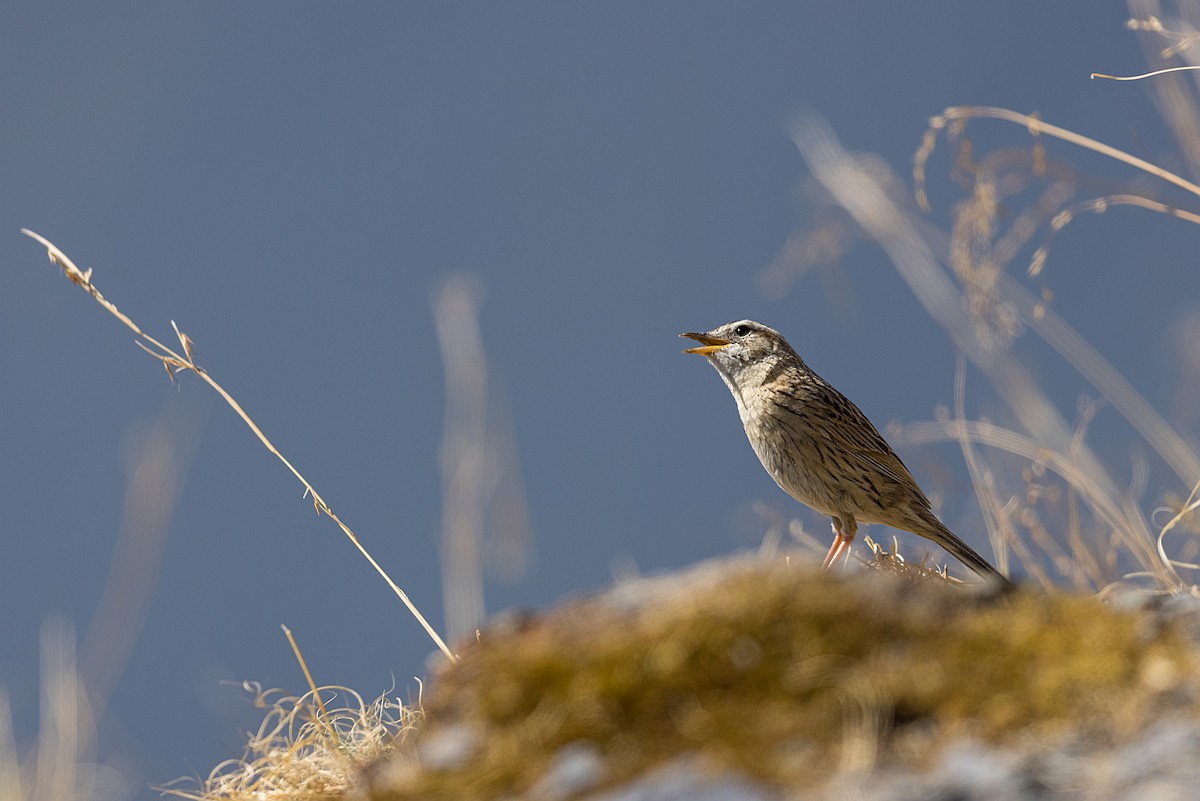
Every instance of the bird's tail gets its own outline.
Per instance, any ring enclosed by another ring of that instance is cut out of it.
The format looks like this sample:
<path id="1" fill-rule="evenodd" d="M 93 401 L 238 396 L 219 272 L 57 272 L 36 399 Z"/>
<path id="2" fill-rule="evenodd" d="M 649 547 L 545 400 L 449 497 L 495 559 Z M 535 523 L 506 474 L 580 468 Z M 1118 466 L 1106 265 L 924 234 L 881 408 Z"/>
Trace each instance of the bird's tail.
<path id="1" fill-rule="evenodd" d="M 921 510 L 925 513 L 920 514 L 921 522 L 930 529 L 925 536 L 934 541 L 981 577 L 993 582 L 998 587 L 1006 590 L 1014 588 L 1012 583 L 985 559 L 952 532 L 931 511 Z"/>

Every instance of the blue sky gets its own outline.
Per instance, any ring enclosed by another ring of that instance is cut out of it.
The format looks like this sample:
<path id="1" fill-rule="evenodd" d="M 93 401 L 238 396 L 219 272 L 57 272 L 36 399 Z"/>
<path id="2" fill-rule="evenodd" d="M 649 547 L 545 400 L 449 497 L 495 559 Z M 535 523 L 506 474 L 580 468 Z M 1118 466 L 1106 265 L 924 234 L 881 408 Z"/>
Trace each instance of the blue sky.
<path id="1" fill-rule="evenodd" d="M 601 586 L 622 569 L 666 570 L 758 543 L 763 525 L 750 509 L 762 501 L 826 539 L 825 523 L 784 496 L 757 465 L 719 378 L 699 359 L 682 356 L 676 334 L 750 316 L 781 330 L 813 367 L 857 402 L 876 423 L 927 419 L 952 400 L 955 352 L 877 247 L 862 243 L 822 275 L 808 274 L 781 298 L 764 297 L 753 280 L 811 213 L 806 170 L 786 123 L 800 109 L 823 115 L 847 149 L 875 154 L 907 181 L 929 117 L 950 105 L 1010 106 L 1184 170 L 1144 85 L 1088 81 L 1090 71 L 1139 72 L 1146 64 L 1121 3 L 1055 3 L 159 3 L 142 6 L 49 2 L 10 7 L 0 34 L 0 229 L 0 372 L 6 379 L 0 407 L 0 670 L 21 740 L 28 742 L 37 722 L 38 631 L 49 614 L 65 615 L 83 635 L 99 606 L 121 523 L 126 459 L 150 420 L 165 414 L 193 442 L 156 575 L 145 577 L 149 609 L 102 722 L 102 752 L 139 788 L 236 756 L 256 715 L 232 681 L 302 689 L 302 678 L 278 625 L 293 628 L 319 681 L 408 695 L 432 651 L 429 640 L 340 533 L 301 499 L 301 488 L 213 394 L 189 376 L 174 388 L 119 324 L 64 280 L 19 228 L 40 231 L 86 269 L 107 296 L 157 338 L 169 338 L 172 319 L 194 339 L 200 362 L 232 392 L 440 629 L 443 617 L 438 561 L 444 383 L 430 293 L 455 270 L 476 274 L 483 288 L 480 325 L 492 381 L 507 397 L 531 526 L 532 566 L 518 582 L 487 581 L 487 609 L 544 606 L 562 595 Z M 1047 273 L 1029 288 L 1053 287 L 1056 309 L 1195 442 L 1172 330 L 1199 306 L 1192 227 L 1144 212 L 1124 210 L 1080 219 L 1056 238 Z M 976 546 L 984 543 L 980 515 L 956 449 L 899 448 L 927 490 L 947 498 L 946 521 Z M 1043 349 L 1018 340 L 1017 352 L 1069 418 L 1086 385 Z M 1097 451 L 1126 477 L 1137 438 L 1102 412 L 1095 429 Z M 935 223 L 946 227 L 957 193 L 947 148 L 931 164 Z M 1020 128 L 977 124 L 978 146 L 1029 147 Z M 1053 143 L 1048 147 L 1107 180 L 1128 180 L 1130 172 Z M 1145 509 L 1181 487 L 1151 460 Z M 974 414 L 995 412 L 975 397 Z"/>

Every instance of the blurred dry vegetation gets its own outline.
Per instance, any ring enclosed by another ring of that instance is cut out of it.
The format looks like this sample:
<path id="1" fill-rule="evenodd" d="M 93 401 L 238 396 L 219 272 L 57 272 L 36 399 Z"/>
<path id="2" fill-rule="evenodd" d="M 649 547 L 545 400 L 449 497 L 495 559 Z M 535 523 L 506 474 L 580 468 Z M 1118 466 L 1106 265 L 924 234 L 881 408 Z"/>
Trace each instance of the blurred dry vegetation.
<path id="1" fill-rule="evenodd" d="M 999 566 L 1016 565 L 1045 588 L 1067 585 L 1083 591 L 1106 593 L 1125 582 L 1164 592 L 1191 591 L 1200 544 L 1195 491 L 1200 472 L 1195 436 L 1180 428 L 1195 417 L 1158 410 L 1054 309 L 1051 282 L 1055 238 L 1077 218 L 1129 206 L 1196 224 L 1200 186 L 1189 179 L 1119 149 L 1053 124 L 1049 119 L 998 108 L 954 106 L 935 116 L 914 158 L 912 185 L 879 158 L 846 152 L 822 120 L 808 116 L 795 121 L 792 137 L 812 170 L 804 193 L 815 211 L 756 279 L 762 292 L 781 298 L 802 278 L 816 273 L 832 292 L 834 303 L 846 289 L 840 264 L 857 241 L 868 240 L 881 247 L 931 318 L 945 330 L 961 357 L 953 409 L 940 409 L 934 420 L 892 426 L 890 436 L 907 444 L 957 442 L 966 461 Z M 1128 26 L 1143 41 L 1152 70 L 1193 62 L 1200 14 L 1194 4 L 1170 10 L 1170 26 L 1157 3 L 1133 2 L 1136 17 Z M 1174 72 L 1147 79 L 1179 148 L 1186 175 L 1200 174 L 1200 129 L 1195 72 Z M 1060 409 L 1016 354 L 1015 341 L 1034 336 L 1090 388 L 1075 409 Z M 1107 464 L 1092 450 L 1087 433 L 1100 410 L 1121 416 L 1151 456 L 1135 458 L 1131 478 L 1121 475 L 1129 466 Z M 1200 340 L 1177 334 L 1179 375 L 1176 410 L 1200 405 L 1194 364 L 1200 361 Z M 931 222 L 928 184 L 948 177 L 962 194 L 951 207 L 948 231 Z M 967 369 L 987 382 L 971 394 L 988 396 L 992 419 L 967 418 Z M 1077 165 L 1099 155 L 1126 178 L 1096 177 Z M 1010 144 L 984 149 L 971 136 L 986 126 L 987 142 L 996 141 L 998 125 L 1008 126 Z M 1148 488 L 1150 467 L 1162 465 L 1171 477 L 1167 484 Z M 1179 330 L 1195 331 L 1195 322 L 1184 320 Z M 948 161 L 947 173 L 930 173 Z"/>

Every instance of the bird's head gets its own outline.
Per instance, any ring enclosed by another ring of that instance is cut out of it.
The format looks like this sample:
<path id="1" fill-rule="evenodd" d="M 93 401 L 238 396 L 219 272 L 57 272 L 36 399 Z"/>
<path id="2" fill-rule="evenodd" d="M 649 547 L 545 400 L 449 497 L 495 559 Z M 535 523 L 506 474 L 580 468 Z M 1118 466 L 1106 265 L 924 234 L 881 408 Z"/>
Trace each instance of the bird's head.
<path id="1" fill-rule="evenodd" d="M 690 332 L 679 335 L 700 342 L 701 346 L 687 349 L 682 352 L 706 356 L 715 363 L 732 367 L 739 363 L 746 364 L 759 362 L 774 355 L 796 355 L 791 347 L 777 331 L 753 320 L 742 320 L 723 325 L 707 332 Z"/>
<path id="2" fill-rule="evenodd" d="M 717 370 L 741 404 L 743 391 L 762 384 L 780 367 L 803 366 L 802 362 L 783 336 L 773 329 L 753 320 L 743 320 L 723 325 L 705 333 L 695 332 L 684 333 L 679 336 L 699 341 L 700 346 L 687 349 L 682 352 L 706 356 Z"/>

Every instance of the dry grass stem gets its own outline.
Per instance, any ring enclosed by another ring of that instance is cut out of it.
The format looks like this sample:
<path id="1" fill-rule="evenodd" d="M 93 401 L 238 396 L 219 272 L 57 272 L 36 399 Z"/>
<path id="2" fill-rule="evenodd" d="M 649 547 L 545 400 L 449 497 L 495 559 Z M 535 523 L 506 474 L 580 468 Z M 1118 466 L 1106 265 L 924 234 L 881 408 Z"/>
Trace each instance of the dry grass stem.
<path id="1" fill-rule="evenodd" d="M 1001 501 L 994 474 L 985 465 L 978 453 L 965 425 L 955 425 L 957 439 L 967 465 L 969 474 L 983 513 L 998 568 L 1007 575 L 1011 575 L 1008 554 L 1010 548 L 1015 551 L 1020 561 L 1027 566 L 1032 577 L 1044 587 L 1050 587 L 1052 582 L 1038 564 L 1017 532 L 1012 520 L 1011 505 Z M 955 385 L 955 423 L 966 423 L 965 400 L 966 369 L 964 360 L 960 354 L 956 360 Z"/>
<path id="2" fill-rule="evenodd" d="M 1195 66 L 1176 66 L 1178 67 L 1165 68 L 1134 76 L 1116 76 L 1104 73 L 1092 72 L 1089 77 L 1094 80 L 1098 78 L 1118 81 L 1136 81 L 1164 74 L 1185 71 L 1192 71 L 1200 68 Z"/>
<path id="3" fill-rule="evenodd" d="M 182 355 L 145 332 L 100 293 L 91 280 L 92 270 L 82 271 L 56 246 L 44 237 L 27 229 L 21 229 L 24 233 L 40 243 L 47 249 L 51 262 L 61 267 L 69 280 L 87 292 L 103 307 L 134 332 L 138 337 L 136 344 L 162 363 L 172 381 L 180 372 L 190 371 L 216 391 L 255 434 L 267 450 L 276 456 L 304 486 L 306 496 L 311 495 L 316 513 L 328 515 L 400 599 L 449 660 L 456 658 L 441 637 L 415 605 L 364 547 L 353 532 L 332 510 L 316 490 L 271 442 L 235 399 L 195 361 L 192 342 L 172 320 L 172 325 L 183 351 Z"/>
<path id="4" fill-rule="evenodd" d="M 330 717 L 324 702 L 307 664 L 291 630 L 285 625 L 280 625 L 301 668 L 319 711 L 318 720 L 324 725 L 326 733 L 340 748 L 341 744 L 336 729 L 329 723 Z"/>
<path id="5" fill-rule="evenodd" d="M 1079 203 L 1064 210 L 1051 221 L 1051 228 L 1056 231 L 1068 224 L 1074 216 L 1080 213 L 1104 213 L 1110 206 L 1128 205 L 1168 215 L 1195 224 L 1200 224 L 1200 215 L 1157 201 L 1136 195 L 1124 194 L 1115 194 Z"/>

